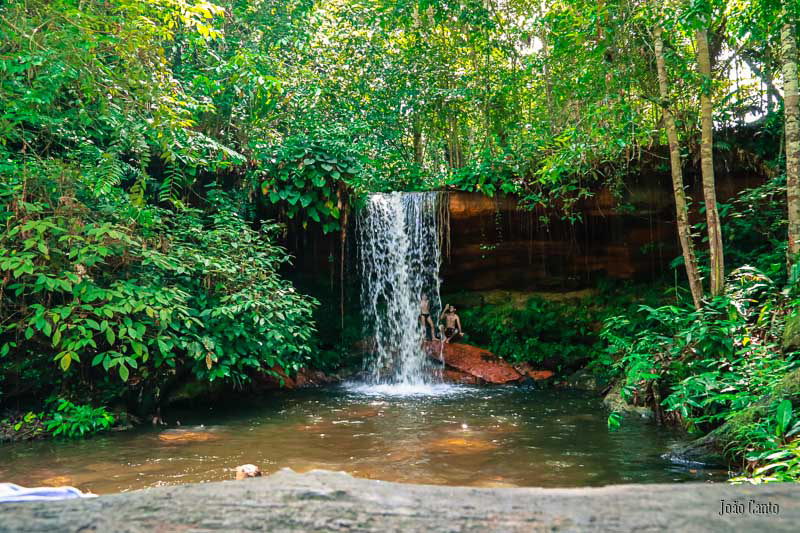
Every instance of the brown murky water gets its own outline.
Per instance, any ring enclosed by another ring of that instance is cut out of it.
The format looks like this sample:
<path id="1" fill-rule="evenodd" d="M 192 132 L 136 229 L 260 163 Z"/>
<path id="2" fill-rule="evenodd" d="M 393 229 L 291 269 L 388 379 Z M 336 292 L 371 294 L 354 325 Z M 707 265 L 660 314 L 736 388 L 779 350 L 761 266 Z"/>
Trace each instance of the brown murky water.
<path id="1" fill-rule="evenodd" d="M 598 398 L 577 392 L 512 388 L 444 387 L 423 395 L 394 395 L 372 389 L 342 388 L 290 392 L 256 404 L 164 412 L 167 428 L 148 428 L 109 434 L 80 441 L 53 441 L 0 445 L 0 480 L 27 486 L 70 485 L 99 494 L 181 483 L 233 479 L 233 468 L 242 463 L 257 463 L 266 474 L 287 466 L 299 472 L 315 469 L 342 470 L 361 477 L 402 482 L 493 487 L 532 486 L 555 487 L 594 486 L 618 483 L 668 482 L 725 478 L 722 473 L 675 465 L 660 457 L 677 436 L 644 421 L 627 419 L 618 432 L 608 432 L 605 412 Z"/>

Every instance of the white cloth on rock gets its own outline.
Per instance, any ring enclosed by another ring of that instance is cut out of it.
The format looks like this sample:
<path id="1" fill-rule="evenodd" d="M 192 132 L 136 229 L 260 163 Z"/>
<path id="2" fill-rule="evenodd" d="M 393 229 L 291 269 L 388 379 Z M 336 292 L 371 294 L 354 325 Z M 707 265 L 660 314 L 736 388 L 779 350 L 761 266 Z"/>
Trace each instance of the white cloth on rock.
<path id="1" fill-rule="evenodd" d="M 96 495 L 88 493 L 83 493 L 79 490 L 73 487 L 66 486 L 58 487 L 39 487 L 27 488 L 11 483 L 0 483 L 0 503 L 28 502 L 29 501 L 51 501 L 92 497 L 96 497 Z"/>

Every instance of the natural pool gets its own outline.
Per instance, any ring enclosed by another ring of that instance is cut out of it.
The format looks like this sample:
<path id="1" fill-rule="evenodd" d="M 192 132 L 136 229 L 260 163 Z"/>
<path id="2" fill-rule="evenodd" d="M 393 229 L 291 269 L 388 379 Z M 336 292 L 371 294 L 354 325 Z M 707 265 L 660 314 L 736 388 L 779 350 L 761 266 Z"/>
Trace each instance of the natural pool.
<path id="1" fill-rule="evenodd" d="M 672 464 L 660 456 L 679 436 L 642 420 L 626 419 L 619 431 L 608 432 L 605 411 L 598 397 L 575 391 L 559 390 L 535 390 L 517 387 L 461 387 L 439 385 L 424 390 L 424 395 L 358 386 L 284 392 L 271 399 L 223 407 L 164 412 L 167 428 L 144 428 L 77 441 L 46 441 L 0 445 L 0 480 L 28 486 L 69 484 L 99 494 L 172 484 L 233 479 L 233 468 L 242 463 L 257 463 L 266 474 L 287 466 L 299 472 L 314 469 L 341 470 L 361 477 L 402 482 L 476 486 L 522 486 L 569 487 L 611 484 L 723 479 L 725 473 Z"/>

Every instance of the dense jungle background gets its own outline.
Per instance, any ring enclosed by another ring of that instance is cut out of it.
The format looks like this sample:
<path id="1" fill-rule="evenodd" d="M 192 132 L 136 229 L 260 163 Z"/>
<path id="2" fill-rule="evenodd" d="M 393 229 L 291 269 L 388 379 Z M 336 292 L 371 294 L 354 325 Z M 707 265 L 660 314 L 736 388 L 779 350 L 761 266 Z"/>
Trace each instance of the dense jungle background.
<path id="1" fill-rule="evenodd" d="M 578 372 L 611 388 L 610 431 L 632 410 L 649 408 L 657 420 L 702 437 L 698 445 L 753 483 L 800 478 L 800 284 L 800 116 L 797 39 L 800 5 L 792 0 L 562 0 L 551 2 L 520 0 L 11 0 L 0 6 L 0 402 L 4 438 L 87 435 L 155 412 L 175 390 L 191 383 L 200 399 L 259 391 L 308 367 L 333 373 L 359 367 L 351 346 L 361 338 L 352 227 L 366 193 L 380 191 L 442 190 L 453 198 L 491 199 L 487 220 L 451 218 L 452 253 L 443 267 L 446 296 L 460 303 L 467 340 L 513 361 L 549 368 L 563 381 Z M 625 261 L 566 271 L 547 258 L 590 257 L 590 247 L 621 245 L 616 235 L 637 222 L 662 229 L 625 242 L 649 268 Z M 514 270 L 530 277 L 496 277 L 509 265 L 490 262 L 502 253 L 526 257 Z M 587 233 L 599 218 L 620 217 L 616 231 Z M 468 262 L 487 260 L 482 284 Z M 524 292 L 519 297 L 491 296 L 499 288 Z M 472 250 L 458 256 L 459 234 Z"/>

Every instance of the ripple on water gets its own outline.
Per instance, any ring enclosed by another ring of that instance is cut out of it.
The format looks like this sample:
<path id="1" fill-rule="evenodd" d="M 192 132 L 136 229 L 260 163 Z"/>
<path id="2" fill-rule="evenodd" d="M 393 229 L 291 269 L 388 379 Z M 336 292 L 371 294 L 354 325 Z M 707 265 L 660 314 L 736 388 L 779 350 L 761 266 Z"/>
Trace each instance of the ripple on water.
<path id="1" fill-rule="evenodd" d="M 663 482 L 679 480 L 725 479 L 726 473 L 715 474 L 692 465 L 675 465 L 662 455 L 680 436 L 638 419 L 627 420 L 619 432 L 608 432 L 605 410 L 599 398 L 575 391 L 443 385 L 351 385 L 323 389 L 288 391 L 279 397 L 212 410 L 197 406 L 185 411 L 164 410 L 167 420 L 183 419 L 182 427 L 158 428 L 149 427 L 77 441 L 17 443 L 0 447 L 0 479 L 27 485 L 70 484 L 84 490 L 103 493 L 190 482 L 231 479 L 236 464 L 257 463 L 265 474 L 287 467 L 301 472 L 320 468 L 389 481 L 476 486 L 594 486 L 625 482 Z"/>
<path id="2" fill-rule="evenodd" d="M 413 397 L 446 396 L 450 396 L 463 393 L 470 390 L 461 386 L 443 383 L 433 384 L 411 384 L 407 383 L 393 384 L 380 384 L 348 383 L 342 386 L 347 390 L 354 393 L 369 396 Z"/>

